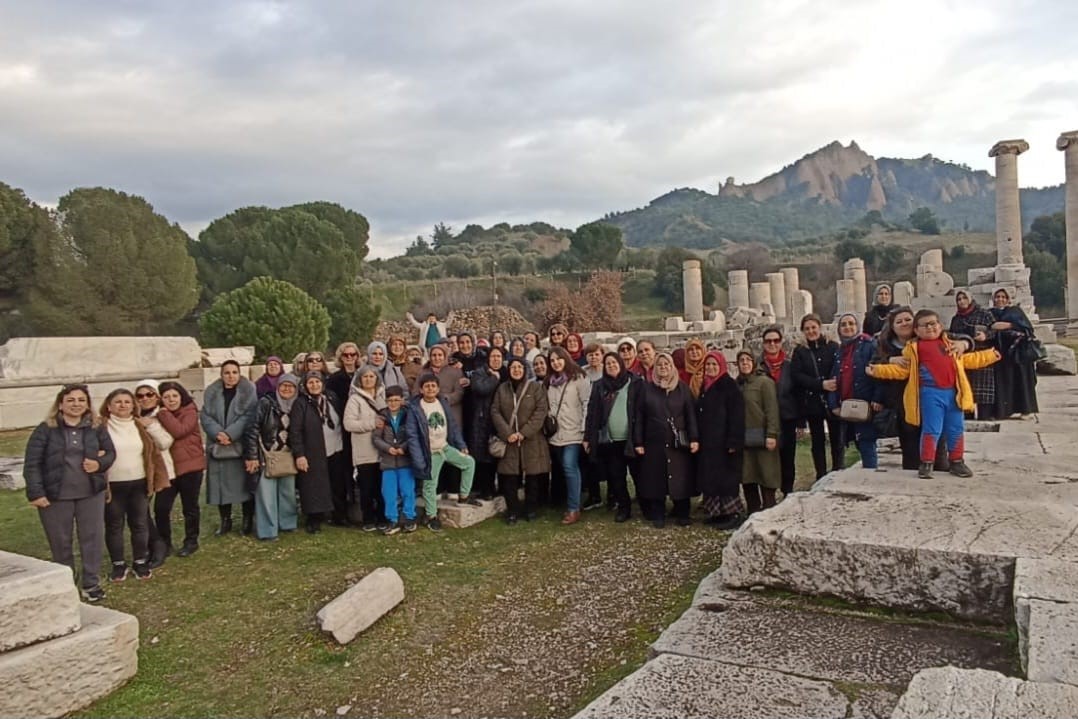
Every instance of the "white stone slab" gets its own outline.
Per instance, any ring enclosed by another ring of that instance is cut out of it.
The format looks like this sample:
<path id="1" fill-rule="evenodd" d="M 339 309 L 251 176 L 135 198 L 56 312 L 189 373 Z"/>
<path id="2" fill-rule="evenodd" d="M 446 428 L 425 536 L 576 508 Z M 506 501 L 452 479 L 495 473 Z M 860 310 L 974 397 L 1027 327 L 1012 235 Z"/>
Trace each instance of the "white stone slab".
<path id="1" fill-rule="evenodd" d="M 1021 558 L 1016 563 L 1014 589 L 1014 598 L 1035 598 L 1059 602 L 1078 603 L 1078 564 L 1047 559 Z"/>
<path id="2" fill-rule="evenodd" d="M 814 595 L 831 595 L 850 600 L 919 611 L 940 610 L 960 617 L 998 621 L 1011 620 L 1011 588 L 1015 557 L 1045 557 L 1078 562 L 1078 538 L 1074 533 L 1078 512 L 1075 507 L 981 499 L 959 496 L 949 498 L 893 495 L 867 495 L 813 492 L 793 494 L 773 509 L 756 514 L 731 537 L 723 552 L 723 577 L 728 586 L 740 588 L 763 585 Z"/>
<path id="3" fill-rule="evenodd" d="M 203 348 L 201 352 L 202 366 L 207 367 L 219 367 L 227 360 L 235 360 L 241 365 L 249 365 L 253 363 L 255 354 L 255 346 L 233 346 L 235 347 L 217 348 Z"/>
<path id="4" fill-rule="evenodd" d="M 35 338 L 12 338 L 0 348 L 0 380 L 8 381 L 51 380 L 63 383 L 68 381 L 125 377 L 140 378 L 173 375 L 183 368 L 200 365 L 202 351 L 193 337 L 39 337 Z"/>
<path id="5" fill-rule="evenodd" d="M 460 529 L 474 525 L 503 513 L 506 511 L 506 503 L 504 497 L 498 496 L 491 501 L 483 501 L 483 505 L 479 507 L 468 505 L 460 505 L 454 500 L 438 500 L 438 516 L 444 527 Z"/>
<path id="6" fill-rule="evenodd" d="M 404 599 L 404 585 L 398 573 L 391 568 L 380 566 L 322 608 L 316 615 L 321 629 L 332 634 L 337 642 L 344 644 L 351 642 L 358 634 L 370 626 Z"/>
<path id="7" fill-rule="evenodd" d="M 1073 375 L 1078 374 L 1078 363 L 1076 363 L 1075 352 L 1068 347 L 1054 343 L 1044 345 L 1048 358 L 1037 363 L 1036 369 L 1039 374 L 1052 374 Z"/>
<path id="8" fill-rule="evenodd" d="M 0 652 L 5 652 L 18 647 L 69 634 L 80 628 L 79 598 L 70 567 L 0 550 Z"/>
<path id="9" fill-rule="evenodd" d="M 1078 688 L 1067 685 L 1024 681 L 989 671 L 943 667 L 923 670 L 916 675 L 892 713 L 892 719 L 939 719 L 945 717 L 951 719 L 1073 719 L 1078 713 Z"/>
<path id="10" fill-rule="evenodd" d="M 1028 626 L 1026 638 L 1026 675 L 1029 680 L 1041 682 L 1058 682 L 1078 686 L 1078 604 L 1056 602 L 1030 598 L 1028 602 Z"/>
<path id="11" fill-rule="evenodd" d="M 139 625 L 136 617 L 102 607 L 81 604 L 81 630 L 65 636 L 0 654 L 0 717 L 58 717 L 85 707 L 115 690 L 136 674 L 138 666 Z"/>
<path id="12" fill-rule="evenodd" d="M 706 719 L 717 717 L 732 719 L 827 717 L 843 718 L 847 716 L 848 700 L 829 683 L 757 668 L 748 668 L 701 659 L 665 654 L 654 659 L 610 688 L 577 714 L 577 719 L 669 718 Z"/>
<path id="13" fill-rule="evenodd" d="M 23 474 L 23 458 L 19 457 L 0 457 L 0 489 L 13 490 L 25 489 L 25 480 Z"/>

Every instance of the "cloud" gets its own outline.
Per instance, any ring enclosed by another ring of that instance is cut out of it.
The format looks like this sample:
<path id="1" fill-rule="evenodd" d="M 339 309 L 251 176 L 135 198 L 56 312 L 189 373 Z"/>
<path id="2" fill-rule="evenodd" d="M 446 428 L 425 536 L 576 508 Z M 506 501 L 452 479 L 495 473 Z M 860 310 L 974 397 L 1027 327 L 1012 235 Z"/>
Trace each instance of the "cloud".
<path id="1" fill-rule="evenodd" d="M 391 254 L 440 220 L 456 225 L 540 220 L 571 227 L 612 211 L 640 206 L 672 188 L 689 185 L 712 191 L 727 175 L 750 182 L 835 139 L 854 140 L 877 157 L 927 154 L 991 170 L 987 149 L 1002 137 L 1023 136 L 1034 146 L 1019 166 L 1024 185 L 1062 182 L 1062 157 L 1051 146 L 1078 114 L 1068 33 L 1078 20 L 1073 5 L 1054 2 L 811 2 L 783 0 L 754 4 L 726 2 L 516 2 L 484 0 L 470 3 L 213 2 L 86 4 L 72 2 L 28 3 L 8 7 L 0 34 L 1 179 L 48 203 L 77 185 L 108 185 L 140 194 L 192 233 L 238 206 L 329 199 L 362 212 L 371 220 L 374 255 Z"/>

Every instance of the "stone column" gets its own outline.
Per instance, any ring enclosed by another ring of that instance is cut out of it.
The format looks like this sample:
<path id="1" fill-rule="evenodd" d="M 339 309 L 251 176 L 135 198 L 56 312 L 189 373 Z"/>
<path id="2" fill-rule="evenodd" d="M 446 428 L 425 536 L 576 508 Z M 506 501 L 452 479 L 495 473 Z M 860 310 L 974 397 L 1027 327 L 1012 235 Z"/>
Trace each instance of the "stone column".
<path id="1" fill-rule="evenodd" d="M 1074 321 L 1078 320 L 1078 130 L 1061 134 L 1056 143 L 1057 149 L 1065 151 L 1065 198 L 1067 293 L 1067 315 L 1069 320 Z"/>
<path id="2" fill-rule="evenodd" d="M 700 260 L 685 260 L 683 264 L 683 288 L 684 316 L 685 320 L 691 322 L 704 320 L 702 290 L 702 273 Z"/>
<path id="3" fill-rule="evenodd" d="M 756 282 L 750 284 L 749 291 L 749 306 L 753 309 L 761 310 L 765 304 L 772 305 L 771 291 L 770 293 L 771 285 L 767 282 Z"/>
<path id="4" fill-rule="evenodd" d="M 844 279 L 854 280 L 854 295 L 853 306 L 849 311 L 860 313 L 862 316 L 867 310 L 867 285 L 864 261 L 859 258 L 851 258 L 844 263 L 843 270 L 843 275 Z"/>
<path id="5" fill-rule="evenodd" d="M 856 283 L 854 279 L 842 279 L 836 281 L 836 291 L 837 297 L 836 312 L 836 316 L 847 313 L 851 313 L 858 314 L 859 322 L 863 313 L 858 313 L 855 305 Z"/>
<path id="6" fill-rule="evenodd" d="M 792 311 L 787 320 L 789 325 L 799 328 L 802 318 L 813 311 L 813 297 L 809 291 L 798 289 L 791 293 L 788 293 Z"/>
<path id="7" fill-rule="evenodd" d="M 787 316 L 788 303 L 784 275 L 780 272 L 774 272 L 765 275 L 770 287 L 771 298 L 776 320 L 785 320 Z"/>
<path id="8" fill-rule="evenodd" d="M 728 290 L 729 296 L 728 307 L 732 308 L 737 307 L 750 307 L 749 288 L 749 279 L 747 270 L 733 270 L 728 273 Z"/>
<path id="9" fill-rule="evenodd" d="M 792 323 L 800 322 L 800 319 L 793 310 L 794 295 L 800 289 L 799 282 L 799 272 L 797 268 L 791 267 L 786 268 L 781 268 L 780 271 L 784 277 L 787 302 L 787 318 Z"/>
<path id="10" fill-rule="evenodd" d="M 996 196 L 996 219 L 997 265 L 1023 265 L 1022 240 L 1022 231 L 1017 170 L 1017 156 L 1029 149 L 1028 143 L 1022 139 L 998 141 L 988 153 L 988 157 L 994 157 L 996 162 L 995 190 Z"/>
<path id="11" fill-rule="evenodd" d="M 914 285 L 907 281 L 900 281 L 893 284 L 892 291 L 893 303 L 900 306 L 912 306 L 915 295 Z"/>

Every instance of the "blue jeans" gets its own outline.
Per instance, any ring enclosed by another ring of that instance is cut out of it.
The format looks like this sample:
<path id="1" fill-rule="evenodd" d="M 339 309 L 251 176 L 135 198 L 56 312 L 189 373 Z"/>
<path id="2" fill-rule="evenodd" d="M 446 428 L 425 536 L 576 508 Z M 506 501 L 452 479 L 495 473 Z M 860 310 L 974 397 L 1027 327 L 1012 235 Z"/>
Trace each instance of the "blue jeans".
<path id="1" fill-rule="evenodd" d="M 406 521 L 414 522 L 416 518 L 416 498 L 415 491 L 416 487 L 413 472 L 409 466 L 395 469 L 383 469 L 381 477 L 381 491 L 385 506 L 385 517 L 391 525 L 398 523 L 398 500 L 403 500 L 403 514 Z"/>
<path id="2" fill-rule="evenodd" d="M 570 444 L 560 447 L 552 447 L 555 460 L 559 462 L 566 482 L 567 500 L 567 511 L 575 512 L 580 510 L 581 502 L 581 475 L 579 465 L 579 460 L 582 444 Z"/>
<path id="3" fill-rule="evenodd" d="M 279 531 L 291 531 L 296 529 L 298 520 L 295 483 L 295 477 L 268 478 L 262 475 L 259 479 L 255 494 L 255 522 L 256 536 L 260 539 L 268 539 L 277 537 Z"/>
<path id="4" fill-rule="evenodd" d="M 921 418 L 921 459 L 923 463 L 935 461 L 937 450 L 937 444 L 941 438 L 947 442 L 949 460 L 954 461 L 962 461 L 964 452 L 964 413 L 957 403 L 956 390 L 952 388 L 943 389 L 921 385 L 919 395 Z"/>

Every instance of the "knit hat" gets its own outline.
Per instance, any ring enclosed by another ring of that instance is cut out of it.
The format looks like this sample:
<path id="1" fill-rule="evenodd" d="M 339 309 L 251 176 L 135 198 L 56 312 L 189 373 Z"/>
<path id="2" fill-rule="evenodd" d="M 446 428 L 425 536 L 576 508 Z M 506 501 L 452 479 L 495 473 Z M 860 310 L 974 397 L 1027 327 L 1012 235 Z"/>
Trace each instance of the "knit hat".
<path id="1" fill-rule="evenodd" d="M 616 347 L 619 349 L 626 344 L 630 345 L 635 351 L 636 347 L 636 341 L 632 337 L 626 336 L 618 340 Z"/>
<path id="2" fill-rule="evenodd" d="M 279 377 L 278 382 L 278 389 L 281 384 L 286 383 L 290 383 L 298 389 L 300 382 L 297 376 L 291 373 L 284 373 Z"/>
<path id="3" fill-rule="evenodd" d="M 135 390 L 136 390 L 142 387 L 147 387 L 153 390 L 156 394 L 160 395 L 159 388 L 159 381 L 152 379 L 145 379 L 139 381 L 135 386 Z"/>

